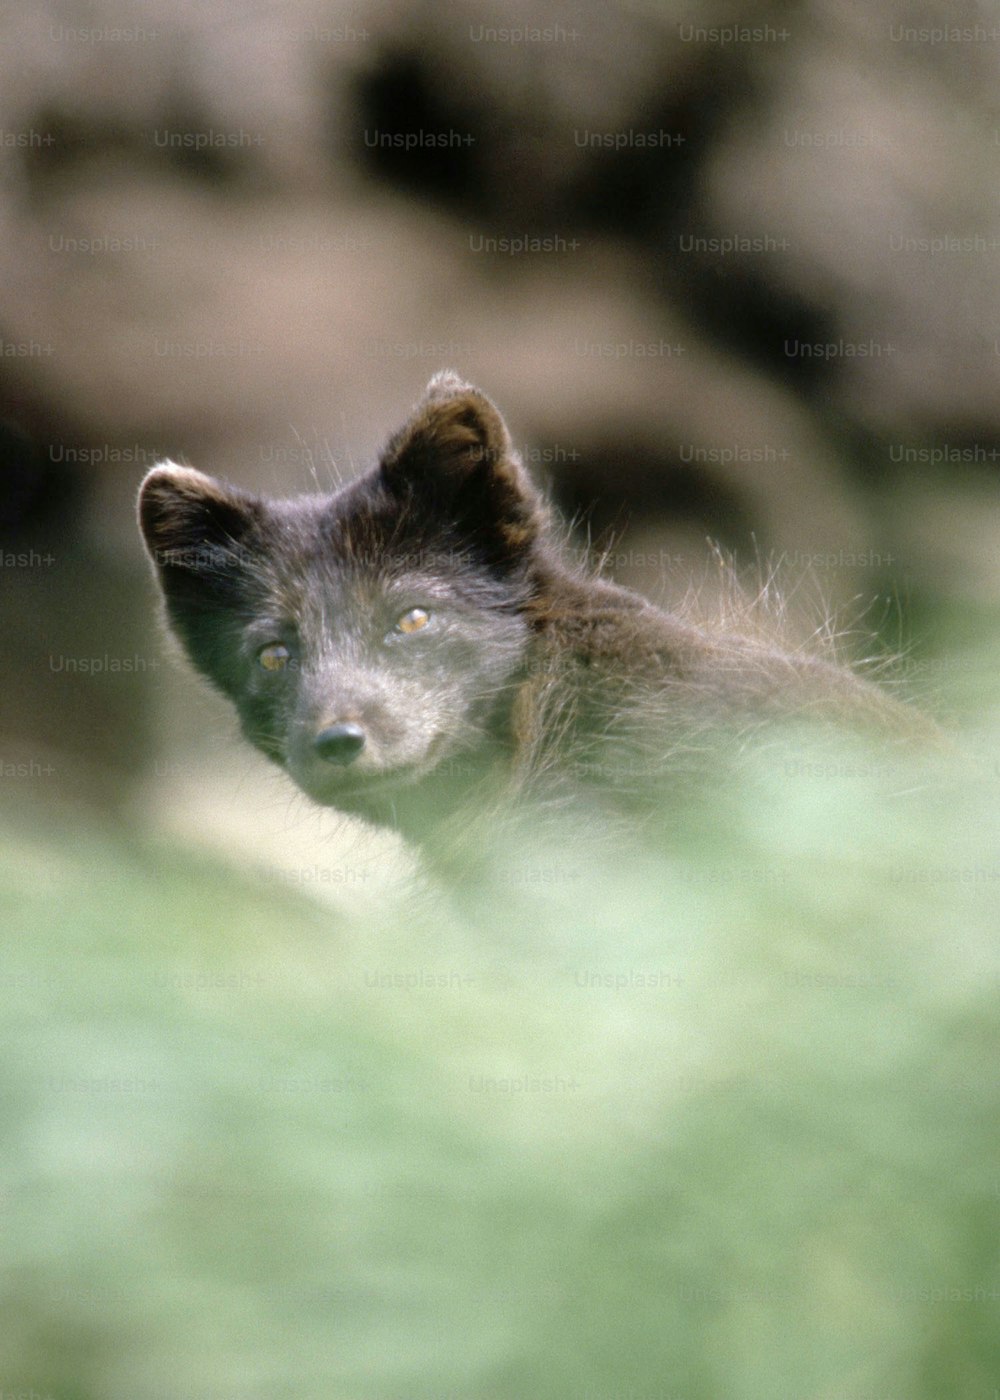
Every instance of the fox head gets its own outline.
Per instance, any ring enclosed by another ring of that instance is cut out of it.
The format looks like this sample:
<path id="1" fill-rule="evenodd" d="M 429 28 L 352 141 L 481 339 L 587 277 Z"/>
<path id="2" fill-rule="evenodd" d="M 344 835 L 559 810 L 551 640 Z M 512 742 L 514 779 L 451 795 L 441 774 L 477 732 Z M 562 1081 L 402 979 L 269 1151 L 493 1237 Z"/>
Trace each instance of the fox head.
<path id="1" fill-rule="evenodd" d="M 503 420 L 487 397 L 449 372 L 434 377 L 406 425 L 392 437 L 374 470 L 331 495 L 267 501 L 187 467 L 164 462 L 146 475 L 139 494 L 139 525 L 159 581 L 170 625 L 196 668 L 235 703 L 245 737 L 284 768 L 300 788 L 317 802 L 374 816 L 401 791 L 489 746 L 504 724 L 505 707 L 530 645 L 530 625 L 523 615 L 531 564 L 546 529 L 542 502 L 511 445 Z"/>

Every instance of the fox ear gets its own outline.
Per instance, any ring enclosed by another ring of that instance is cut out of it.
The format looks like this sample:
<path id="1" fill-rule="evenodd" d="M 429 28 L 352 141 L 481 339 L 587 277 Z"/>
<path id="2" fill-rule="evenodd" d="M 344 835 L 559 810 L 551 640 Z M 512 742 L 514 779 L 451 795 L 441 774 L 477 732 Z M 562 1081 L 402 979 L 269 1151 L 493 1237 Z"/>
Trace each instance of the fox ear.
<path id="1" fill-rule="evenodd" d="M 545 527 L 545 513 L 541 498 L 520 461 L 499 411 L 482 392 L 447 370 L 434 376 L 408 422 L 392 437 L 380 461 L 383 480 L 394 494 L 416 499 L 439 519 L 442 515 L 493 552 L 512 557 L 525 553 Z"/>
<path id="2" fill-rule="evenodd" d="M 197 668 L 227 693 L 233 693 L 233 665 L 240 618 L 254 589 L 255 536 L 264 512 L 262 502 L 198 471 L 166 462 L 149 471 L 141 486 L 138 504 L 139 525 L 149 554 L 156 569 L 170 624 Z"/>
<path id="3" fill-rule="evenodd" d="M 141 483 L 138 501 L 139 526 L 150 558 L 164 579 L 177 573 L 212 574 L 238 561 L 240 544 L 259 516 L 259 504 L 255 499 L 199 471 L 167 461 L 152 469 Z"/>

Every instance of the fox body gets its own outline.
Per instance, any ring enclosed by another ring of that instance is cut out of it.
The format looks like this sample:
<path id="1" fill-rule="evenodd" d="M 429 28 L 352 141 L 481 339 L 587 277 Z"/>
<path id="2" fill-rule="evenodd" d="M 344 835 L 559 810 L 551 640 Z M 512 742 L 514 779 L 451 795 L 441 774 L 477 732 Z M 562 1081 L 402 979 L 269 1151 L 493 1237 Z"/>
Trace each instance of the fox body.
<path id="1" fill-rule="evenodd" d="M 711 632 L 655 607 L 631 591 L 564 563 L 546 506 L 515 452 L 501 415 L 482 393 L 448 372 L 439 374 L 371 472 L 330 495 L 266 501 L 189 468 L 166 463 L 149 472 L 140 491 L 139 522 L 162 589 L 169 621 L 194 665 L 236 705 L 245 736 L 274 761 L 316 802 L 396 827 L 419 840 L 435 821 L 488 805 L 499 793 L 558 796 L 581 784 L 630 803 L 638 793 L 690 771 L 715 735 L 744 736 L 776 716 L 801 715 L 873 728 L 889 737 L 920 728 L 919 718 L 855 673 L 825 660 L 749 637 Z"/>

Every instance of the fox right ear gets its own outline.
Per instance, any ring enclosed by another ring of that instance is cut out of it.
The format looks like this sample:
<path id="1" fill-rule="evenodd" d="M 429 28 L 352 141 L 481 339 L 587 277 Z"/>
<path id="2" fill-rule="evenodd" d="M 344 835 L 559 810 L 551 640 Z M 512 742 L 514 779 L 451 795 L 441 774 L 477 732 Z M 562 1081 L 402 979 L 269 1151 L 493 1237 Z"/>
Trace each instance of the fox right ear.
<path id="1" fill-rule="evenodd" d="M 194 469 L 167 461 L 152 469 L 141 484 L 138 501 L 139 525 L 150 557 L 162 575 L 170 575 L 173 571 L 210 572 L 226 563 L 257 519 L 259 507 L 255 499 Z"/>
<path id="2" fill-rule="evenodd" d="M 245 610 L 247 591 L 252 588 L 263 504 L 259 500 L 193 469 L 164 462 L 149 472 L 141 485 L 138 503 L 139 526 L 156 571 L 170 623 L 194 665 L 226 694 L 234 695 L 236 683 L 233 667 L 241 613 Z"/>

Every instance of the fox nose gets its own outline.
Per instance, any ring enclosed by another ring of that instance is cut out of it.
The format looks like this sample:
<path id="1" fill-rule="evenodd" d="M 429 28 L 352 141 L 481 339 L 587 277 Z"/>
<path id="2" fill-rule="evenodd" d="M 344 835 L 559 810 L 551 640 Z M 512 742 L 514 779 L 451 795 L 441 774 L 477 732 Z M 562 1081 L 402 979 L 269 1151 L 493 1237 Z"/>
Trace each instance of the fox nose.
<path id="1" fill-rule="evenodd" d="M 321 758 L 328 762 L 344 766 L 350 764 L 361 753 L 366 741 L 365 731 L 359 724 L 352 722 L 342 722 L 328 727 L 319 733 L 314 742 L 314 747 Z"/>

